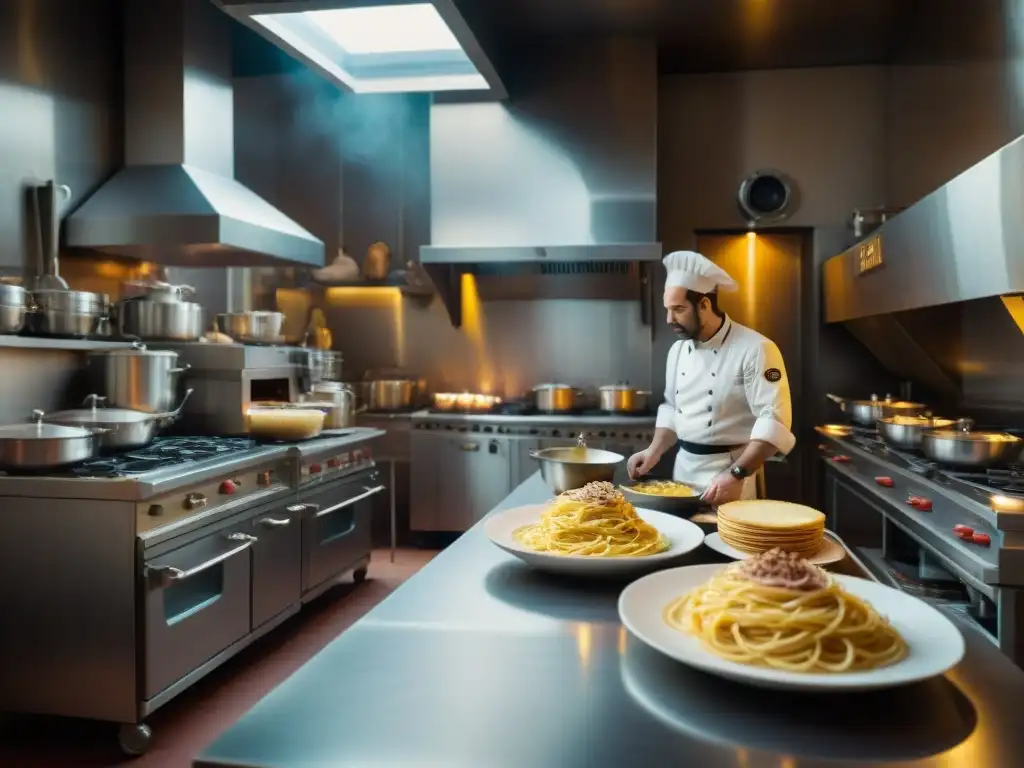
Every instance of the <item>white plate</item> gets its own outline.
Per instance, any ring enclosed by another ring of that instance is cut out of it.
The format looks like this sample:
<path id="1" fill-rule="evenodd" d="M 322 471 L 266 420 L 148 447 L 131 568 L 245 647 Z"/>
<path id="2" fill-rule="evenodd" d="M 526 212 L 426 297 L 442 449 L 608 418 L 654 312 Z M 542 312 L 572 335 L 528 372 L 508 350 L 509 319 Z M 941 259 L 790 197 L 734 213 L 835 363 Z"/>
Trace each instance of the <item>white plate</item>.
<path id="1" fill-rule="evenodd" d="M 676 598 L 701 585 L 726 566 L 720 565 L 699 565 L 659 571 L 629 584 L 621 594 L 618 605 L 620 618 L 628 630 L 642 642 L 668 656 L 705 672 L 759 687 L 782 689 L 832 691 L 843 690 L 866 690 L 899 686 L 941 675 L 961 661 L 965 650 L 964 638 L 952 621 L 936 609 L 915 597 L 871 581 L 843 575 L 834 575 L 841 585 L 851 593 L 867 601 L 897 629 L 909 646 L 908 656 L 898 664 L 873 670 L 838 674 L 790 672 L 727 661 L 707 651 L 698 639 L 683 633 L 665 623 L 662 616 L 664 608 Z"/>
<path id="2" fill-rule="evenodd" d="M 821 545 L 813 554 L 805 559 L 814 564 L 823 565 L 838 562 L 844 559 L 846 555 L 844 548 L 826 533 Z M 736 560 L 742 560 L 749 559 L 750 555 L 734 548 L 722 540 L 718 532 L 709 533 L 705 538 L 704 543 L 711 549 L 718 553 Z"/>
<path id="3" fill-rule="evenodd" d="M 644 570 L 669 562 L 700 547 L 704 539 L 704 534 L 700 527 L 687 520 L 656 511 L 636 508 L 639 517 L 653 526 L 669 540 L 669 548 L 661 553 L 640 557 L 599 557 L 580 555 L 559 555 L 537 552 L 522 545 L 512 535 L 515 530 L 539 521 L 541 514 L 547 505 L 541 504 L 513 508 L 492 515 L 485 523 L 484 530 L 494 544 L 528 564 L 543 570 L 580 575 L 621 575 Z"/>

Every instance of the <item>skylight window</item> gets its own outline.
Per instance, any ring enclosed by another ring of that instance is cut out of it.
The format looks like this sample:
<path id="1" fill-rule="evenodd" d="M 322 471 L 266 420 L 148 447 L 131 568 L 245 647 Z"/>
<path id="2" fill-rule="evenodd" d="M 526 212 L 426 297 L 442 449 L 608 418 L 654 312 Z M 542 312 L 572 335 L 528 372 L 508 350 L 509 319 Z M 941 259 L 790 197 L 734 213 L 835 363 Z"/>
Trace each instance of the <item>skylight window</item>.
<path id="1" fill-rule="evenodd" d="M 453 33 L 432 4 L 422 3 L 406 5 L 380 6 L 305 12 L 305 16 L 324 31 L 347 52 L 354 55 L 367 54 L 409 53 L 435 51 L 463 51 L 461 46 Z"/>
<path id="2" fill-rule="evenodd" d="M 244 21 L 280 47 L 354 92 L 400 92 L 489 91 L 504 94 L 501 84 L 450 0 L 388 5 L 360 5 L 317 10 L 249 14 L 252 4 L 243 10 L 243 4 L 217 0 L 228 12 Z M 467 41 L 475 59 L 466 50 Z M 287 7 L 282 2 L 270 6 Z"/>

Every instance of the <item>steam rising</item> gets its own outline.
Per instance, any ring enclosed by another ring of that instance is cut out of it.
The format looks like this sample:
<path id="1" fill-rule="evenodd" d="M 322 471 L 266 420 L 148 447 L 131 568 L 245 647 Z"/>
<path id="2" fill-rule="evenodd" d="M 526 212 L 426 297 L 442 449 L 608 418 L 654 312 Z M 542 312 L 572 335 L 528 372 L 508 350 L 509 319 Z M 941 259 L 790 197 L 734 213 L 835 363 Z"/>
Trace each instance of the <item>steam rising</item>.
<path id="1" fill-rule="evenodd" d="M 312 132 L 338 137 L 346 162 L 357 164 L 373 164 L 376 168 L 397 170 L 401 167 L 403 138 L 412 125 L 415 101 L 425 102 L 426 96 L 422 94 L 362 94 L 342 93 L 315 73 L 306 69 L 288 74 L 286 80 L 292 103 L 290 113 L 293 128 L 303 133 Z"/>

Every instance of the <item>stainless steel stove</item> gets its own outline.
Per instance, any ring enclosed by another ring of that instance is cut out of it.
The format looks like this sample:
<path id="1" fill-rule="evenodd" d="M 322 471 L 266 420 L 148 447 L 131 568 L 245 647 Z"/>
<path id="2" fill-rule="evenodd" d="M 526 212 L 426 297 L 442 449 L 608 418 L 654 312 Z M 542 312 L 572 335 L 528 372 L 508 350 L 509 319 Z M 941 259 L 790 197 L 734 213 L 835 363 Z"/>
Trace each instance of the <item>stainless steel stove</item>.
<path id="1" fill-rule="evenodd" d="M 1011 466 L 985 471 L 966 471 L 941 466 L 915 453 L 892 449 L 870 430 L 853 430 L 844 435 L 819 427 L 819 448 L 826 470 L 824 506 L 829 526 L 883 579 L 901 589 L 941 599 L 982 628 L 1018 665 L 1024 665 L 1024 468 Z"/>
<path id="2" fill-rule="evenodd" d="M 0 654 L 19 661 L 15 670 L 0 677 L 0 711 L 105 719 L 121 724 L 121 745 L 130 754 L 145 751 L 151 737 L 144 718 L 299 609 L 303 603 L 343 578 L 364 579 L 370 556 L 368 489 L 377 493 L 375 464 L 366 443 L 381 431 L 356 428 L 300 444 L 267 444 L 244 438 L 178 436 L 160 438 L 146 448 L 92 460 L 51 475 L 0 475 L 0 598 L 7 619 L 20 631 L 0 634 Z"/>
<path id="3" fill-rule="evenodd" d="M 545 448 L 575 445 L 578 433 L 585 432 L 589 446 L 612 451 L 627 456 L 646 447 L 654 437 L 655 415 L 635 416 L 594 412 L 567 414 L 547 414 L 535 412 L 462 414 L 450 412 L 418 411 L 410 416 L 411 491 L 410 496 L 410 521 L 412 530 L 419 534 L 458 533 L 466 530 L 537 470 L 537 462 L 530 456 L 531 452 Z"/>

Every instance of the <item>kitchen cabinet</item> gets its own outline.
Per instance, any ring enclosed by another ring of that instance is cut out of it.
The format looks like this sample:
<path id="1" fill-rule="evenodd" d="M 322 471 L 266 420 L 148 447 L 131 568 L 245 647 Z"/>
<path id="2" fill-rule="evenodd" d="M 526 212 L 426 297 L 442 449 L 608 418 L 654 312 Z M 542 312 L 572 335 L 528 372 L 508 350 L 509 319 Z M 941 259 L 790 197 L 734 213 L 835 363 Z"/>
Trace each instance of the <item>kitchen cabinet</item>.
<path id="1" fill-rule="evenodd" d="M 411 518 L 413 531 L 464 532 L 512 491 L 512 445 L 509 439 L 462 435 L 445 435 L 418 433 L 412 437 L 412 481 Z"/>

